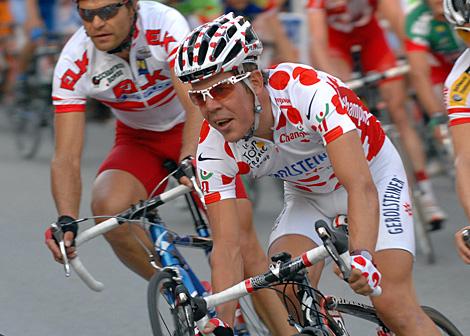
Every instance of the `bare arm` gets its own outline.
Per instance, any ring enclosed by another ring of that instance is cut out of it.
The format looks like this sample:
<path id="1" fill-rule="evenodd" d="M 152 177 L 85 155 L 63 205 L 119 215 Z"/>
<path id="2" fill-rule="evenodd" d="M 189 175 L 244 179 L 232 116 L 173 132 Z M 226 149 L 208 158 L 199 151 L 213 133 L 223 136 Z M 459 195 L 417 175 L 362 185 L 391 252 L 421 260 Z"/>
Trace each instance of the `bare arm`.
<path id="1" fill-rule="evenodd" d="M 401 6 L 400 1 L 396 0 L 380 0 L 378 9 L 383 18 L 387 20 L 395 34 L 399 37 L 401 41 L 405 41 L 405 19 L 403 10 Z"/>
<path id="2" fill-rule="evenodd" d="M 214 292 L 218 292 L 231 286 L 243 280 L 243 265 L 240 247 L 240 221 L 237 210 L 236 199 L 227 199 L 208 205 L 208 214 L 211 231 L 214 244 L 211 256 L 211 262 L 212 284 Z M 233 321 L 237 302 L 228 302 L 230 303 L 218 306 L 217 310 L 219 318 L 233 326 Z"/>
<path id="3" fill-rule="evenodd" d="M 190 89 L 190 85 L 182 82 L 177 78 L 172 70 L 171 76 L 174 87 L 178 97 L 186 113 L 186 120 L 183 131 L 183 142 L 180 155 L 180 161 L 184 158 L 189 155 L 195 156 L 198 142 L 199 133 L 203 118 L 199 110 L 191 101 L 188 95 L 188 90 Z"/>
<path id="4" fill-rule="evenodd" d="M 460 201 L 464 209 L 468 219 L 470 222 L 470 147 L 468 144 L 468 135 L 470 132 L 470 124 L 463 124 L 450 127 L 455 153 L 455 161 L 457 184 L 457 190 Z"/>
<path id="5" fill-rule="evenodd" d="M 25 28 L 29 31 L 34 28 L 43 26 L 43 23 L 39 10 L 38 0 L 26 0 L 26 11 L 27 19 L 25 22 Z"/>
<path id="6" fill-rule="evenodd" d="M 278 13 L 273 11 L 266 16 L 266 20 L 268 20 L 268 27 L 270 27 L 273 36 L 275 36 L 274 40 L 276 47 L 276 60 L 278 63 L 285 62 L 298 62 L 299 60 L 298 50 L 297 49 L 292 42 L 288 37 L 285 31 L 282 23 L 279 18 Z"/>
<path id="7" fill-rule="evenodd" d="M 52 192 L 56 207 L 59 215 L 66 215 L 77 218 L 79 213 L 80 200 L 81 196 L 81 184 L 80 163 L 83 146 L 83 142 L 85 122 L 85 113 L 81 112 L 73 112 L 69 113 L 55 114 L 55 149 L 54 156 L 51 163 L 51 184 Z"/>
<path id="8" fill-rule="evenodd" d="M 420 102 L 424 107 L 429 116 L 431 116 L 437 113 L 442 113 L 446 110 L 442 100 L 442 97 L 438 97 L 434 91 L 431 76 L 431 69 L 428 60 L 427 51 L 409 51 L 407 55 L 410 66 L 410 76 Z"/>
<path id="9" fill-rule="evenodd" d="M 457 191 L 460 202 L 462 205 L 466 214 L 468 221 L 470 221 L 470 146 L 468 146 L 468 135 L 470 131 L 470 124 L 463 124 L 450 127 L 452 137 L 455 151 L 455 161 L 457 185 Z M 462 232 L 464 228 L 455 233 L 455 240 L 458 252 L 463 261 L 470 265 L 470 249 L 465 244 L 462 238 Z"/>
<path id="10" fill-rule="evenodd" d="M 333 167 L 336 176 L 345 188 L 348 194 L 348 215 L 350 242 L 350 249 L 366 249 L 374 253 L 377 240 L 379 217 L 379 207 L 377 191 L 370 172 L 362 147 L 359 137 L 356 131 L 350 131 L 327 145 L 327 151 Z"/>
<path id="11" fill-rule="evenodd" d="M 328 50 L 328 26 L 326 14 L 324 10 L 317 9 L 308 11 L 308 27 L 311 38 L 310 39 L 310 49 L 311 61 L 313 65 L 321 70 L 332 74 L 336 73 L 329 59 Z"/>

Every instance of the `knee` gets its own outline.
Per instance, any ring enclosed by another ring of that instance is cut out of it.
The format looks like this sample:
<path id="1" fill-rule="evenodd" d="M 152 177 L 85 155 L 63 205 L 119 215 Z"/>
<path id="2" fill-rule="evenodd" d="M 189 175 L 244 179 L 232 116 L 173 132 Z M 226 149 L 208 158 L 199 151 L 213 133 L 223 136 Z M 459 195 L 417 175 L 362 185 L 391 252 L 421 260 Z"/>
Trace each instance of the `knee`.
<path id="1" fill-rule="evenodd" d="M 399 292 L 393 292 L 393 295 L 387 295 L 383 297 L 380 297 L 380 300 L 375 300 L 374 305 L 380 318 L 389 328 L 395 332 L 399 332 L 402 334 L 407 334 L 406 330 L 413 330 L 420 325 L 424 325 L 425 323 L 421 309 L 415 300 L 412 299 L 402 292 L 398 295 Z"/>

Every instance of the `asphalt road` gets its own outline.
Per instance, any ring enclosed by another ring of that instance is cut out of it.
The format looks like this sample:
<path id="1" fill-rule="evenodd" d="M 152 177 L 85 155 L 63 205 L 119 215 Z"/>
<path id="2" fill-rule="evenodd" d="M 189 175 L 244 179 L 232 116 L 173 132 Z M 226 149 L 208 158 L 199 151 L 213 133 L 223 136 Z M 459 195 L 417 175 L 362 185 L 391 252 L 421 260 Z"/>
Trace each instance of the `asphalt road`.
<path id="1" fill-rule="evenodd" d="M 114 256 L 106 242 L 102 239 L 91 242 L 80 251 L 81 258 L 96 277 L 104 282 L 107 288 L 101 293 L 95 293 L 86 288 L 75 275 L 66 280 L 60 266 L 54 262 L 44 244 L 43 233 L 46 227 L 56 216 L 50 192 L 49 163 L 52 153 L 52 141 L 46 137 L 37 157 L 30 161 L 22 161 L 16 153 L 12 137 L 7 128 L 0 127 L 0 195 L 1 199 L 0 226 L 0 263 L 2 267 L 0 274 L 0 334 L 7 336 L 61 336 L 65 335 L 80 336 L 103 335 L 107 336 L 150 335 L 146 306 L 146 283 L 126 269 Z M 433 234 L 433 240 L 437 255 L 437 263 L 429 267 L 421 255 L 417 256 L 415 271 L 416 287 L 421 303 L 435 307 L 448 316 L 466 335 L 470 335 L 470 282 L 470 267 L 464 265 L 458 258 L 453 246 L 453 232 L 467 221 L 455 197 L 453 185 L 447 178 L 439 177 L 435 181 L 439 199 L 449 215 L 449 219 L 444 230 Z M 90 124 L 87 133 L 87 143 L 83 159 L 82 177 L 84 184 L 81 216 L 90 215 L 90 187 L 99 163 L 111 146 L 113 129 L 112 124 Z M 273 183 L 264 179 L 261 183 L 262 191 L 255 214 L 255 221 L 262 243 L 266 242 L 272 223 L 282 207 L 282 203 Z M 320 287 L 324 292 L 361 300 L 366 300 L 356 296 L 327 269 L 324 274 Z M 163 218 L 178 232 L 189 232 L 182 224 L 190 216 L 177 205 L 167 205 L 162 211 Z M 189 250 L 187 255 L 202 278 L 209 278 L 207 263 L 199 253 Z M 352 328 L 357 331 L 356 335 L 367 335 L 362 325 L 356 323 Z"/>

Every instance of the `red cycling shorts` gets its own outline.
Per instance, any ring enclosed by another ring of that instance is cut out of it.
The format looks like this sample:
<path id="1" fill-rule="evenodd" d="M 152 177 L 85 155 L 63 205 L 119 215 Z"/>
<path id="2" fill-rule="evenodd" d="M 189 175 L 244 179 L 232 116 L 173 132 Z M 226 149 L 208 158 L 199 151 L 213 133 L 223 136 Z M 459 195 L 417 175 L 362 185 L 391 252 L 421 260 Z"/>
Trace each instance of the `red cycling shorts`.
<path id="1" fill-rule="evenodd" d="M 361 64 L 364 72 L 375 71 L 381 72 L 396 66 L 396 57 L 387 43 L 385 35 L 382 29 L 379 25 L 377 19 L 372 19 L 367 25 L 354 28 L 351 32 L 347 33 L 336 30 L 329 27 L 328 32 L 330 54 L 334 57 L 340 57 L 352 67 L 353 63 L 351 52 L 351 46 L 358 45 L 362 46 L 361 53 Z M 400 78 L 396 76 L 394 79 Z"/>
<path id="2" fill-rule="evenodd" d="M 182 142 L 182 138 L 184 123 L 179 124 L 167 131 L 161 132 L 132 128 L 117 120 L 116 125 L 115 144 L 108 155 L 99 168 L 98 175 L 104 171 L 113 169 L 125 171 L 131 174 L 141 182 L 149 195 L 163 178 L 168 175 L 168 171 L 162 165 L 168 158 L 178 163 Z M 247 197 L 241 178 L 237 176 L 236 186 L 237 194 L 237 198 L 247 198 Z M 162 193 L 166 186 L 165 182 L 154 194 Z"/>

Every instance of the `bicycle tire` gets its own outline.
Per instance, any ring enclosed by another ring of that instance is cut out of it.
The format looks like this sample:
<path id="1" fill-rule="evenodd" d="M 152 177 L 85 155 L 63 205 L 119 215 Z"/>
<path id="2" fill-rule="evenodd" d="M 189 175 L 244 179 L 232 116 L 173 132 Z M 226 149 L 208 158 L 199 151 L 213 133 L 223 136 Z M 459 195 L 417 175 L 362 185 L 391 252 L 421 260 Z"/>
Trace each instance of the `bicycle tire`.
<path id="1" fill-rule="evenodd" d="M 13 119 L 13 128 L 16 147 L 21 158 L 26 159 L 32 159 L 36 154 L 38 152 L 42 136 L 42 117 L 41 117 L 43 105 L 34 100 L 23 106 L 17 107 L 14 112 Z"/>
<path id="2" fill-rule="evenodd" d="M 336 310 L 344 314 L 358 318 L 366 320 L 379 326 L 383 326 L 383 322 L 378 318 L 375 308 L 365 305 L 358 305 L 350 303 L 339 303 Z M 441 313 L 435 309 L 427 306 L 422 306 L 423 311 L 425 312 L 436 325 L 444 335 L 453 336 L 463 336 L 463 335 L 452 322 Z"/>
<path id="3" fill-rule="evenodd" d="M 450 336 L 464 336 L 451 321 L 441 313 L 435 309 L 431 307 L 425 306 L 421 306 L 424 311 L 440 329 Z"/>
<path id="4" fill-rule="evenodd" d="M 194 325 L 192 313 L 189 309 L 184 309 L 184 307 L 174 308 L 174 290 L 177 284 L 173 279 L 173 275 L 165 270 L 154 274 L 148 285 L 147 296 L 148 309 L 151 327 L 154 336 L 194 336 Z M 168 306 L 164 306 L 165 302 Z"/>

